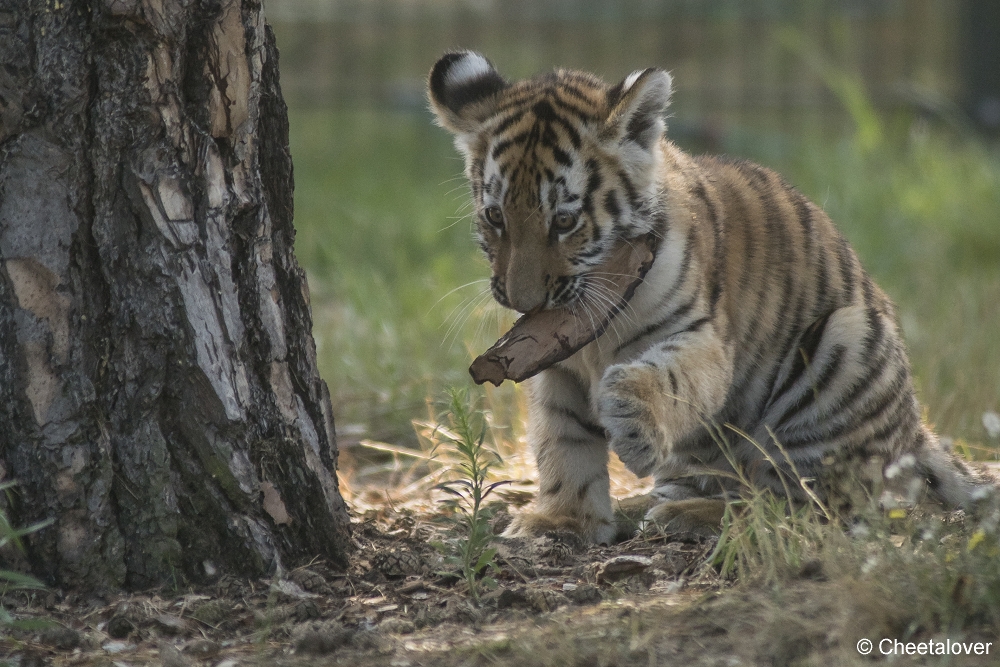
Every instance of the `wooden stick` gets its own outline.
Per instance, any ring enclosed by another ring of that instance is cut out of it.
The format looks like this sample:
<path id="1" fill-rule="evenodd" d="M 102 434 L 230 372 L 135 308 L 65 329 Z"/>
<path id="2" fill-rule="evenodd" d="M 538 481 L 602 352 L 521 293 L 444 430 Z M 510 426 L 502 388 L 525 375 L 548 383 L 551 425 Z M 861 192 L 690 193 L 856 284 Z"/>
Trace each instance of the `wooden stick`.
<path id="1" fill-rule="evenodd" d="M 575 314 L 567 308 L 550 309 L 524 315 L 518 319 L 510 330 L 488 350 L 477 358 L 470 367 L 470 373 L 477 385 L 488 381 L 498 386 L 506 379 L 520 382 L 567 358 L 603 334 L 612 320 L 625 306 L 653 263 L 657 239 L 652 232 L 642 237 L 617 243 L 609 257 L 597 270 L 602 278 L 602 294 L 612 293 L 618 297 L 612 307 L 600 313 L 583 316 Z"/>

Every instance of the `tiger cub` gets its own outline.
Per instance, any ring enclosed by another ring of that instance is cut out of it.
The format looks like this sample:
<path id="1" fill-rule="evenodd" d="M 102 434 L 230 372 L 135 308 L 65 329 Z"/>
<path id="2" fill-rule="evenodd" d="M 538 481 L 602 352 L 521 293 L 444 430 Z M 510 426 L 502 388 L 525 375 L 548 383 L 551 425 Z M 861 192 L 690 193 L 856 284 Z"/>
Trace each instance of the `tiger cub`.
<path id="1" fill-rule="evenodd" d="M 584 323 L 609 300 L 599 266 L 616 241 L 654 232 L 660 240 L 654 263 L 627 307 L 599 339 L 528 381 L 530 443 L 537 460 L 540 492 L 533 511 L 518 515 L 507 534 L 528 535 L 569 528 L 591 542 L 608 543 L 616 537 L 615 515 L 609 492 L 608 447 L 638 476 L 655 478 L 645 519 L 675 530 L 718 529 L 735 464 L 758 486 L 803 497 L 798 477 L 815 478 L 821 496 L 844 475 L 866 480 L 870 494 L 884 488 L 909 497 L 926 489 L 950 507 L 972 500 L 982 480 L 940 446 L 936 436 L 923 424 L 892 303 L 861 266 L 851 247 L 824 212 L 772 171 L 741 159 L 688 156 L 665 138 L 664 114 L 671 94 L 671 76 L 658 68 L 636 71 L 612 87 L 591 74 L 561 69 L 511 84 L 480 53 L 452 51 L 435 63 L 428 80 L 430 104 L 439 124 L 451 131 L 464 160 L 475 206 L 479 242 L 492 268 L 491 289 L 497 303 L 523 313 L 555 307 L 571 308 Z"/>

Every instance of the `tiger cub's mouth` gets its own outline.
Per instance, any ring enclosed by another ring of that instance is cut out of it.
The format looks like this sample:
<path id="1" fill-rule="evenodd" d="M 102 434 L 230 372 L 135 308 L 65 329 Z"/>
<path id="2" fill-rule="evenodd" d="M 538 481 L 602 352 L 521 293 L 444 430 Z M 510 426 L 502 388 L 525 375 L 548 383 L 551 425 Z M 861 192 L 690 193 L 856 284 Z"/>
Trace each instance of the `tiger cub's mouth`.
<path id="1" fill-rule="evenodd" d="M 562 308 L 572 308 L 585 302 L 597 299 L 594 304 L 596 306 L 601 297 L 593 295 L 594 289 L 591 284 L 594 277 L 585 274 L 556 277 L 549 279 L 545 297 L 540 303 L 529 309 L 520 308 L 514 305 L 507 292 L 506 281 L 501 277 L 495 276 L 491 277 L 491 291 L 495 301 L 501 306 L 527 315 L 547 310 Z"/>

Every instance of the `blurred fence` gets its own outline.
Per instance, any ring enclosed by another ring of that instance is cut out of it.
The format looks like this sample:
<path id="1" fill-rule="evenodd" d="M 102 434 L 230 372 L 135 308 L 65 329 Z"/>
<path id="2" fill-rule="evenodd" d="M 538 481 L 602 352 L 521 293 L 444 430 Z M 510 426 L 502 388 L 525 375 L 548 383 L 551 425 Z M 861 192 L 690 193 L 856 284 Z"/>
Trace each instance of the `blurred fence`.
<path id="1" fill-rule="evenodd" d="M 961 0 L 272 0 L 265 5 L 281 49 L 283 89 L 290 105 L 359 108 L 423 109 L 425 74 L 439 55 L 450 47 L 482 50 L 511 79 L 559 66 L 591 70 L 614 82 L 633 70 L 653 65 L 669 69 L 675 77 L 673 124 L 710 137 L 718 129 L 770 126 L 780 130 L 810 125 L 825 128 L 843 125 L 843 108 L 824 80 L 822 62 L 856 78 L 879 108 L 910 106 L 939 107 L 962 96 Z"/>

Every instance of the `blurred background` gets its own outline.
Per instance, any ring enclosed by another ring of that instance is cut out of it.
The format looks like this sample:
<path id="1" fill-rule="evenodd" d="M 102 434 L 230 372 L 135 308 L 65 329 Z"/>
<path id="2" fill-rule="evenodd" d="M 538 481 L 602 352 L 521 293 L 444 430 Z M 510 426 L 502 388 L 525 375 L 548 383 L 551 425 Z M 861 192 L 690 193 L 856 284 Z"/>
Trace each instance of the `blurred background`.
<path id="1" fill-rule="evenodd" d="M 448 133 L 434 126 L 426 106 L 424 77 L 437 58 L 449 48 L 471 48 L 485 53 L 508 78 L 519 78 L 559 66 L 590 70 L 614 83 L 634 70 L 654 65 L 671 71 L 676 82 L 667 134 L 691 152 L 722 152 L 754 159 L 776 169 L 829 212 L 854 244 L 867 267 L 897 302 L 928 418 L 939 431 L 979 458 L 994 458 L 1000 431 L 1000 321 L 1000 14 L 1000 1 L 980 0 L 271 0 L 264 5 L 279 42 L 282 86 L 289 109 L 296 187 L 297 255 L 309 275 L 321 369 L 330 387 L 346 468 L 373 447 L 411 446 L 418 441 L 410 420 L 426 417 L 445 387 L 468 383 L 467 366 L 512 321 L 487 296 L 487 267 L 471 239 L 467 187 Z M 495 423 L 517 438 L 520 409 L 516 391 L 506 387 L 486 396 Z"/>

